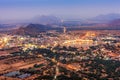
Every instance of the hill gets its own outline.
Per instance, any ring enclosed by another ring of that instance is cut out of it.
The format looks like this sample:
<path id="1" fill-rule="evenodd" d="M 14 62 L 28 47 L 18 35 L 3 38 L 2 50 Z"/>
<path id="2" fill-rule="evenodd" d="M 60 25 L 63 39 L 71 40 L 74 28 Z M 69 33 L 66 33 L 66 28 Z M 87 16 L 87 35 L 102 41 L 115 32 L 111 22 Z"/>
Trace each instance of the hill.
<path id="1" fill-rule="evenodd" d="M 36 35 L 40 33 L 41 32 L 45 32 L 50 30 L 54 30 L 59 31 L 63 29 L 61 28 L 56 28 L 58 27 L 55 28 L 51 26 L 47 25 L 37 24 L 30 24 L 25 27 L 21 27 L 12 31 L 12 34 L 23 35 Z"/>

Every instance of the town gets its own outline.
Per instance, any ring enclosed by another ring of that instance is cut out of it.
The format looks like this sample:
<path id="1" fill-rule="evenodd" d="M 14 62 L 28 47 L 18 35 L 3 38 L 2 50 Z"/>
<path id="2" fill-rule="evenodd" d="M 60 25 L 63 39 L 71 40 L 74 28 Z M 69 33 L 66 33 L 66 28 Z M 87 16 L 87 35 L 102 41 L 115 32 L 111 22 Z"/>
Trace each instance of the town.
<path id="1" fill-rule="evenodd" d="M 0 40 L 0 65 L 1 63 L 0 70 L 0 80 L 99 80 L 97 79 L 102 80 L 104 79 L 109 80 L 119 80 L 120 78 L 120 31 L 118 30 L 84 30 L 68 31 L 66 27 L 64 27 L 62 32 L 58 32 L 53 30 L 39 33 L 37 36 L 25 35 L 8 34 L 2 33 L 0 35 L 1 39 Z"/>

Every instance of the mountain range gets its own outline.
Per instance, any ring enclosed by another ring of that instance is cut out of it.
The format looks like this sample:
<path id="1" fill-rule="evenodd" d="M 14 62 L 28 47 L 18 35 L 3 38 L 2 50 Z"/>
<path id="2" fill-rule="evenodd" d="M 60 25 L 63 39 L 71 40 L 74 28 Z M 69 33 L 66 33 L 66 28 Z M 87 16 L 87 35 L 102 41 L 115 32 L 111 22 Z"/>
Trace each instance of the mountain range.
<path id="1" fill-rule="evenodd" d="M 46 32 L 44 31 L 52 30 L 61 31 L 63 28 L 63 26 L 67 27 L 68 30 L 85 30 L 83 29 L 88 30 L 108 30 L 117 29 L 117 30 L 119 29 L 120 31 L 120 14 L 109 14 L 107 15 L 102 15 L 95 17 L 91 19 L 85 20 L 87 21 L 83 20 L 84 21 L 80 20 L 72 20 L 74 21 L 70 20 L 70 21 L 68 20 L 66 21 L 54 16 L 43 16 L 35 17 L 31 20 L 30 20 L 26 23 L 9 24 L 0 24 L 0 29 L 1 31 L 8 30 L 12 31 L 14 34 L 37 34 L 41 32 Z"/>
<path id="2" fill-rule="evenodd" d="M 47 15 L 49 16 L 43 15 L 41 16 L 37 16 L 33 18 L 29 21 L 31 21 L 31 23 L 44 24 L 44 25 L 48 24 L 52 25 L 53 24 L 57 24 L 61 23 L 61 19 L 55 16 L 51 16 Z"/>
<path id="3" fill-rule="evenodd" d="M 112 13 L 111 14 L 101 15 L 99 15 L 88 20 L 100 23 L 105 23 L 109 22 L 113 20 L 120 19 L 120 14 Z"/>

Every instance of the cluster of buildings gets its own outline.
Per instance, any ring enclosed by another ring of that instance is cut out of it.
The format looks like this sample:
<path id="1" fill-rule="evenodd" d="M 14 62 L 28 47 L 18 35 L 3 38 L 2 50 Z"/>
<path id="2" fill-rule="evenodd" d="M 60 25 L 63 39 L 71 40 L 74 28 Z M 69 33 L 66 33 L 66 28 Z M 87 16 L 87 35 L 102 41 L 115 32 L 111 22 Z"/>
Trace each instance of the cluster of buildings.
<path id="1" fill-rule="evenodd" d="M 7 64 L 4 64 L 4 60 L 5 62 L 10 59 L 11 61 L 12 59 L 13 64 L 17 64 L 17 60 L 22 63 L 27 65 L 28 63 L 33 66 L 24 67 L 26 68 L 22 69 L 22 65 L 21 64 L 20 69 L 15 70 L 15 72 L 17 72 L 19 76 L 17 77 L 18 76 L 13 76 L 13 78 L 18 78 L 15 80 L 17 80 L 21 79 L 18 77 L 22 75 L 21 73 L 24 73 L 25 75 L 24 79 L 29 80 L 31 77 L 38 80 L 47 78 L 56 80 L 57 79 L 67 79 L 65 80 L 74 79 L 84 79 L 88 80 L 107 79 L 120 79 L 118 71 L 120 71 L 119 67 L 120 55 L 120 36 L 115 34 L 117 32 L 113 33 L 108 32 L 110 33 L 109 34 L 105 32 L 101 33 L 100 31 L 74 31 L 68 32 L 65 27 L 62 33 L 56 32 L 54 31 L 44 32 L 34 37 L 32 37 L 27 35 L 21 36 L 23 35 L 13 35 L 1 34 L 0 44 L 0 51 L 4 52 L 6 51 L 8 52 L 6 57 L 0 56 L 0 59 L 3 59 L 3 63 L 2 63 L 0 63 L 5 65 Z M 1 76 L 10 77 L 6 75 L 11 75 L 9 71 L 5 73 L 4 74 L 4 70 L 2 74 L 0 74 Z M 33 62 L 35 63 L 33 65 L 32 61 Z M 115 68 L 111 69 L 111 67 Z"/>

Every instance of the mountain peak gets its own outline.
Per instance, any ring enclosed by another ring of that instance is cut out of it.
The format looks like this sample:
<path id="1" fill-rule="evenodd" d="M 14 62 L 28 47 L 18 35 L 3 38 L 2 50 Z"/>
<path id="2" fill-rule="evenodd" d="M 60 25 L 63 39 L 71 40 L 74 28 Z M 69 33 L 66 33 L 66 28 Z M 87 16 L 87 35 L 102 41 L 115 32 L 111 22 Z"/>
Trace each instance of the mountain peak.
<path id="1" fill-rule="evenodd" d="M 61 22 L 61 19 L 55 16 L 51 16 L 44 15 L 40 16 L 37 16 L 33 18 L 33 22 L 41 24 L 57 24 Z"/>

